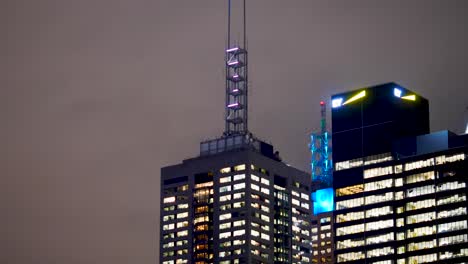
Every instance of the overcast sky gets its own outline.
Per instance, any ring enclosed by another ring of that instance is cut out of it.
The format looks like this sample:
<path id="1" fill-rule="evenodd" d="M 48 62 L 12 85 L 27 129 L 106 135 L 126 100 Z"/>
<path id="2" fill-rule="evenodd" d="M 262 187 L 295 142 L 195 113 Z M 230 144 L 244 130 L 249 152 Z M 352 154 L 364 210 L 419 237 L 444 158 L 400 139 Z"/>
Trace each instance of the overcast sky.
<path id="1" fill-rule="evenodd" d="M 1 207 L 1 263 L 67 264 L 98 263 L 106 264 L 157 263 L 159 234 L 159 188 L 160 168 L 197 155 L 200 140 L 221 136 L 224 126 L 224 58 L 227 0 L 168 0 L 26 1 L 2 1 L 0 8 L 1 36 L 0 61 L 2 141 L 0 199 Z M 465 109 L 468 104 L 468 0 L 437 1 L 423 0 L 374 1 L 248 0 L 248 41 L 250 76 L 250 128 L 255 135 L 274 144 L 285 161 L 308 172 L 308 134 L 319 127 L 319 100 L 327 100 L 334 93 L 393 81 L 430 99 L 431 131 L 447 129 L 460 133 L 464 128 Z"/>

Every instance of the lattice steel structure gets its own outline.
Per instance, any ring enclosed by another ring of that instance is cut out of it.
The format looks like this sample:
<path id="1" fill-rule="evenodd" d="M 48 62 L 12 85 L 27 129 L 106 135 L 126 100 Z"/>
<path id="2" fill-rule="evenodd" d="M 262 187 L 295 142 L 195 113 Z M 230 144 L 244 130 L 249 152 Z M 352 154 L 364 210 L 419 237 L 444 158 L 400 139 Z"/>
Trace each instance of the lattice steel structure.
<path id="1" fill-rule="evenodd" d="M 320 103 L 321 107 L 321 129 L 319 133 L 312 133 L 311 136 L 310 150 L 312 154 L 311 161 L 311 166 L 312 180 L 320 182 L 323 184 L 323 187 L 328 187 L 332 186 L 332 174 L 333 166 L 332 161 L 331 136 L 326 127 L 326 106 L 325 102 L 321 101 Z"/>
<path id="2" fill-rule="evenodd" d="M 228 1 L 228 22 L 227 47 L 225 56 L 226 66 L 225 75 L 226 73 L 226 93 L 225 130 L 224 135 L 226 136 L 242 134 L 248 134 L 248 63 L 246 45 L 246 9 L 245 0 L 243 0 L 243 4 L 241 8 L 242 12 L 242 26 L 240 27 L 242 32 L 242 40 L 232 41 L 231 38 L 231 26 L 232 22 L 231 9 L 231 0 Z M 243 43 L 242 47 L 239 43 Z"/>

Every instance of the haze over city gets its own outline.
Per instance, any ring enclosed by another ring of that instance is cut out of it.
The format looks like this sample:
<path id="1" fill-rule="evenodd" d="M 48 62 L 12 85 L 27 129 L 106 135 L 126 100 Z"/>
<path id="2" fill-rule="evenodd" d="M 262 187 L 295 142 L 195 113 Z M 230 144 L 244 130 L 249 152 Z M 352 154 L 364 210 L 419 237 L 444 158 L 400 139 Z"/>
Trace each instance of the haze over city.
<path id="1" fill-rule="evenodd" d="M 159 208 L 160 168 L 197 155 L 200 141 L 221 136 L 224 128 L 224 59 L 227 1 L 45 1 L 8 1 L 3 4 L 4 40 L 0 46 L 4 76 L 1 117 L 3 121 L 2 184 L 1 199 L 3 208 L 4 250 L 0 257 L 1 263 L 157 263 L 159 254 Z M 320 127 L 320 100 L 329 102 L 331 94 L 393 81 L 416 92 L 430 101 L 431 132 L 446 129 L 462 134 L 466 125 L 468 47 L 468 2 L 462 0 L 446 1 L 296 1 L 248 1 L 249 99 L 249 128 L 257 137 L 272 143 L 279 150 L 284 161 L 305 171 L 309 172 L 309 134 Z"/>

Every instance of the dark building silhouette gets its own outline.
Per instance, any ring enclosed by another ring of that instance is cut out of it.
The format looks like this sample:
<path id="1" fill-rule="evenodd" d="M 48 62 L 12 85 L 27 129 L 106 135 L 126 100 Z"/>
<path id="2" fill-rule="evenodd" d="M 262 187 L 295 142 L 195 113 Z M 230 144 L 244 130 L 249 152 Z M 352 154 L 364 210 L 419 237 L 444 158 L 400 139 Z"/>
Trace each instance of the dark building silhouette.
<path id="1" fill-rule="evenodd" d="M 468 135 L 456 135 L 447 131 L 428 134 L 429 127 L 428 104 L 427 100 L 412 92 L 394 83 L 390 83 L 333 96 L 332 100 L 333 145 L 335 202 L 334 221 L 335 258 L 337 263 L 377 263 L 381 264 L 426 263 L 464 263 L 468 262 L 467 172 Z"/>

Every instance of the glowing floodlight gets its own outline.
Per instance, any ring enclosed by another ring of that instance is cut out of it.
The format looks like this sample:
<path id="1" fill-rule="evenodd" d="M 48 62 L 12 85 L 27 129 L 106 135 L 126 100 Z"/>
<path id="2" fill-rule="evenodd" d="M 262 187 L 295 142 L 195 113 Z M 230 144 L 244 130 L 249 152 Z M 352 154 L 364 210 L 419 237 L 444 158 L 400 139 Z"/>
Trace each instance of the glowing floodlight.
<path id="1" fill-rule="evenodd" d="M 395 96 L 400 98 L 402 94 L 402 90 L 397 88 L 394 88 L 393 92 L 394 96 Z"/>
<path id="2" fill-rule="evenodd" d="M 468 134 L 468 122 L 466 126 L 465 134 Z"/>
<path id="3" fill-rule="evenodd" d="M 357 94 L 353 96 L 343 103 L 343 105 L 350 103 L 366 96 L 366 91 L 364 90 L 362 91 Z"/>
<path id="4" fill-rule="evenodd" d="M 337 99 L 333 99 L 332 102 L 332 108 L 336 108 L 341 106 L 343 101 L 343 98 L 335 98 Z"/>
<path id="5" fill-rule="evenodd" d="M 329 212 L 334 210 L 334 192 L 333 188 L 327 188 L 325 189 L 321 189 L 312 194 L 313 204 L 313 212 L 315 215 L 324 212 Z"/>
<path id="6" fill-rule="evenodd" d="M 401 97 L 402 99 L 414 101 L 416 100 L 416 96 L 413 94 L 414 95 L 410 95 Z"/>

